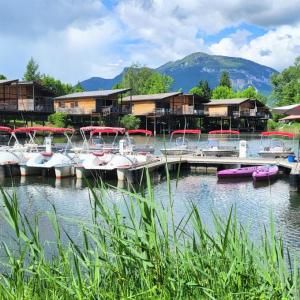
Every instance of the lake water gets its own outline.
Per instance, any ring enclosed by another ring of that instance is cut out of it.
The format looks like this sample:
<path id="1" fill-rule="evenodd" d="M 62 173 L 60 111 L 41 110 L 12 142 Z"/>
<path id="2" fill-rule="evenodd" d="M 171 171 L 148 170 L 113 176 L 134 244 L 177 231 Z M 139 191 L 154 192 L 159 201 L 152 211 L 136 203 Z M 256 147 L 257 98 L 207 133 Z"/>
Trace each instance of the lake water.
<path id="1" fill-rule="evenodd" d="M 176 179 L 171 179 L 172 193 L 176 219 L 179 220 L 186 213 L 191 201 L 198 206 L 204 221 L 208 227 L 212 227 L 213 220 L 212 211 L 226 217 L 232 206 L 236 207 L 237 217 L 240 222 L 249 228 L 250 234 L 254 239 L 258 237 L 264 225 L 268 225 L 271 213 L 273 215 L 278 229 L 282 234 L 287 245 L 291 248 L 300 250 L 300 194 L 289 192 L 288 175 L 282 175 L 273 182 L 254 185 L 251 179 L 238 182 L 218 182 L 216 175 L 182 173 L 176 185 Z M 75 178 L 70 178 L 59 180 L 43 177 L 28 177 L 24 178 L 17 177 L 3 179 L 0 183 L 8 193 L 16 192 L 20 204 L 21 210 L 30 216 L 37 214 L 42 216 L 40 225 L 41 235 L 46 239 L 53 239 L 52 233 L 49 229 L 49 221 L 43 215 L 52 210 L 52 204 L 56 207 L 58 213 L 62 218 L 64 228 L 75 238 L 80 234 L 76 225 L 78 220 L 86 221 L 91 217 L 90 198 L 89 191 L 84 182 Z M 154 185 L 155 199 L 165 202 L 168 198 L 167 183 L 163 180 Z M 116 203 L 123 209 L 126 199 L 121 192 L 111 188 L 108 195 L 109 201 Z M 247 138 L 249 146 L 249 153 L 254 156 L 261 145 L 261 139 L 252 136 Z M 1 234 L 6 238 L 7 233 L 4 229 L 3 220 L 0 220 Z M 161 148 L 162 140 L 158 138 L 157 149 Z"/>

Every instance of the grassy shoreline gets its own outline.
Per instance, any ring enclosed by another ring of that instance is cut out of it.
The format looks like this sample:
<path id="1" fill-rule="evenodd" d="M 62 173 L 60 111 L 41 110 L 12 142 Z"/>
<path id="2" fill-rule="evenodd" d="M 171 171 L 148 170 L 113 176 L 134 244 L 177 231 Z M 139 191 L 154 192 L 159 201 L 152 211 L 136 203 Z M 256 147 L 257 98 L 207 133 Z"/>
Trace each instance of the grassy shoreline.
<path id="1" fill-rule="evenodd" d="M 215 216 L 215 235 L 211 234 L 203 225 L 198 208 L 192 202 L 184 218 L 176 223 L 174 219 L 173 202 L 169 177 L 166 183 L 169 189 L 168 206 L 163 206 L 155 197 L 149 175 L 147 175 L 147 196 L 127 191 L 122 191 L 126 197 L 126 212 L 123 212 L 107 198 L 107 193 L 104 185 L 90 191 L 93 212 L 89 226 L 82 224 L 80 232 L 82 243 L 71 238 L 60 225 L 55 209 L 48 216 L 56 236 L 56 241 L 53 246 L 57 253 L 51 260 L 47 258 L 45 246 L 41 241 L 37 219 L 33 222 L 20 212 L 17 198 L 14 194 L 10 196 L 2 191 L 2 196 L 4 203 L 3 217 L 13 231 L 17 251 L 12 251 L 4 241 L 2 245 L 6 255 L 0 259 L 3 268 L 0 277 L 0 299 L 7 299 L 300 299 L 300 281 L 297 261 L 292 260 L 288 252 L 284 250 L 282 239 L 276 237 L 274 223 L 270 221 L 270 228 L 262 233 L 261 243 L 255 244 L 249 239 L 247 232 L 238 222 L 232 209 L 226 221 Z M 62 235 L 67 235 L 69 240 L 67 244 L 62 242 Z"/>

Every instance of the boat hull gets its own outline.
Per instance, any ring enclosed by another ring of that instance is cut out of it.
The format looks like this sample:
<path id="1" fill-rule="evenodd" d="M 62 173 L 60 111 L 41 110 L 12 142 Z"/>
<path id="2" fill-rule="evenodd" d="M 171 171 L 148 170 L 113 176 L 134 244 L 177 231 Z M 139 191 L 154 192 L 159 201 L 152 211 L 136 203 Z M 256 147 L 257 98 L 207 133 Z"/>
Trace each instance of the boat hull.
<path id="1" fill-rule="evenodd" d="M 180 149 L 172 148 L 170 149 L 160 149 L 161 153 L 164 155 L 175 156 L 182 155 L 195 154 L 196 152 L 196 150 L 190 149 Z"/>
<path id="2" fill-rule="evenodd" d="M 208 156 L 223 157 L 237 157 L 239 155 L 239 151 L 235 150 L 217 150 L 203 149 L 202 152 L 204 156 Z"/>
<path id="3" fill-rule="evenodd" d="M 217 175 L 219 179 L 230 178 L 234 178 L 251 177 L 253 173 L 253 172 L 257 170 L 258 166 L 254 166 L 252 167 L 246 167 L 233 169 L 229 169 L 223 170 L 218 172 Z"/>
<path id="4" fill-rule="evenodd" d="M 258 153 L 260 157 L 267 158 L 286 158 L 290 155 L 294 155 L 294 152 L 292 151 L 279 152 L 271 151 L 259 151 Z"/>
<path id="5" fill-rule="evenodd" d="M 277 177 L 279 171 L 278 166 L 263 166 L 258 168 L 257 169 L 257 170 L 253 172 L 252 176 L 254 181 L 261 181 L 273 179 Z"/>

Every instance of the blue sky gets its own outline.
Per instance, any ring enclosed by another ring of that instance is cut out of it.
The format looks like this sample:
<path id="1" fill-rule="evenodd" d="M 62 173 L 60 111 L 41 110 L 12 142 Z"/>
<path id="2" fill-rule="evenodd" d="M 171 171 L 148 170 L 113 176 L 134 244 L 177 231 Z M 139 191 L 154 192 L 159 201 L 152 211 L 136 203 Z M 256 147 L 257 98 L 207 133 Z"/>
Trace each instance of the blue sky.
<path id="1" fill-rule="evenodd" d="M 52 75 L 64 81 L 72 83 L 94 76 L 110 78 L 115 76 L 125 67 L 137 62 L 150 67 L 157 67 L 164 63 L 181 58 L 191 53 L 199 51 L 213 54 L 242 57 L 281 70 L 294 62 L 295 58 L 300 55 L 300 0 L 253 0 L 249 1 L 233 0 L 184 0 L 76 0 L 11 0 L 1 2 L 0 19 L 0 72 L 10 78 L 21 78 L 28 60 L 33 56 L 39 63 L 41 72 Z"/>

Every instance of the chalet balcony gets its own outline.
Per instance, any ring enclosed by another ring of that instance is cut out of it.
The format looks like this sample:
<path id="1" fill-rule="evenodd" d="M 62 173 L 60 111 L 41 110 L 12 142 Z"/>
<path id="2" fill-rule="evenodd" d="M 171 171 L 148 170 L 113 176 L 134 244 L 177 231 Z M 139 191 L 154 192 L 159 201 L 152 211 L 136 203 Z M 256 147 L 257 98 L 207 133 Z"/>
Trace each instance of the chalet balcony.
<path id="1" fill-rule="evenodd" d="M 101 106 L 103 107 L 98 107 L 96 111 L 96 109 L 87 109 L 79 107 L 72 107 L 74 108 L 64 107 L 66 108 L 61 107 L 55 108 L 56 112 L 63 112 L 72 115 L 84 115 L 99 114 L 103 116 L 107 116 L 113 113 L 118 113 L 120 112 L 120 108 L 119 107 L 109 106 Z"/>
<path id="2" fill-rule="evenodd" d="M 249 109 L 251 110 L 237 111 L 233 111 L 232 114 L 233 117 L 254 117 L 267 118 L 270 116 L 264 111 L 258 111 L 258 112 L 254 109 Z"/>
<path id="3" fill-rule="evenodd" d="M 18 111 L 18 106 L 17 104 L 1 103 L 0 104 L 0 110 L 5 111 Z"/>
<path id="4" fill-rule="evenodd" d="M 72 115 L 85 115 L 92 114 L 94 110 L 92 109 L 86 109 L 77 107 L 71 108 L 58 107 L 54 110 L 57 112 L 61 112 L 66 113 Z"/>
<path id="5" fill-rule="evenodd" d="M 175 109 L 161 108 L 157 108 L 152 112 L 158 116 L 167 115 L 204 115 L 204 110 L 195 110 L 193 106 L 189 106 L 187 107 L 183 107 Z"/>

